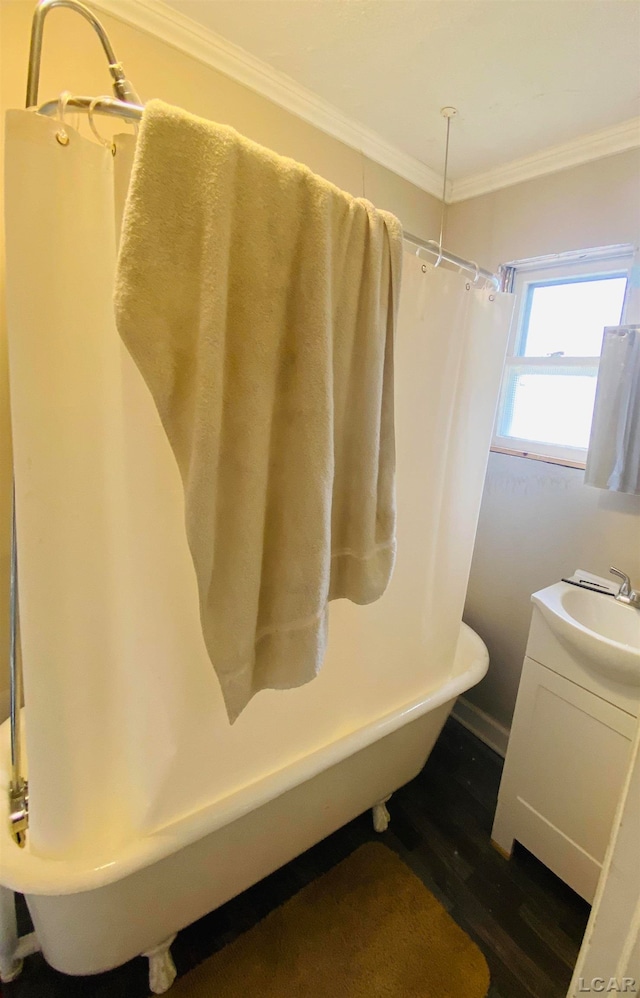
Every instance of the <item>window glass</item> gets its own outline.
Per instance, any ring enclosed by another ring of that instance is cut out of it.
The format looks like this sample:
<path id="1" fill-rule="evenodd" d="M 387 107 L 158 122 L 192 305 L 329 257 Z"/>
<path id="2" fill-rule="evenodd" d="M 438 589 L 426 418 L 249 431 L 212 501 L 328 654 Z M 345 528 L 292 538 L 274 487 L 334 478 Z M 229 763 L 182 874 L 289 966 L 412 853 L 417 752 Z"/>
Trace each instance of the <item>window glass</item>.
<path id="1" fill-rule="evenodd" d="M 502 413 L 500 432 L 504 436 L 569 447 L 584 448 L 588 446 L 598 372 L 566 371 L 535 373 L 516 368 L 509 370 Z"/>
<path id="2" fill-rule="evenodd" d="M 507 264 L 505 271 L 506 284 L 516 295 L 517 307 L 506 356 L 492 448 L 531 457 L 545 458 L 584 467 L 589 441 L 604 328 L 625 323 L 627 280 L 635 251 L 632 246 L 620 245 L 565 253 Z"/>
<path id="3" fill-rule="evenodd" d="M 527 357 L 582 356 L 600 356 L 604 326 L 619 325 L 626 287 L 626 275 L 602 278 L 562 281 L 529 285 L 523 324 L 521 342 L 524 348 L 520 354 Z"/>

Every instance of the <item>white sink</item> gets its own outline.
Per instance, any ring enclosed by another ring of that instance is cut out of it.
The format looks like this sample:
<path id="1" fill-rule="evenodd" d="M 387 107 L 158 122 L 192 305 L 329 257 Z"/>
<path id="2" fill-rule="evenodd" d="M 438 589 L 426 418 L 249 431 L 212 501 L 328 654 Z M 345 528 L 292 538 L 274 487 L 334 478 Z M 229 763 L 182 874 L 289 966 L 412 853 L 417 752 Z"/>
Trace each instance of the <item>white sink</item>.
<path id="1" fill-rule="evenodd" d="M 532 601 L 540 610 L 545 620 L 561 642 L 574 654 L 580 655 L 591 668 L 618 682 L 633 685 L 640 685 L 640 610 L 617 602 L 612 595 L 601 594 L 566 583 L 560 582 L 532 595 Z"/>

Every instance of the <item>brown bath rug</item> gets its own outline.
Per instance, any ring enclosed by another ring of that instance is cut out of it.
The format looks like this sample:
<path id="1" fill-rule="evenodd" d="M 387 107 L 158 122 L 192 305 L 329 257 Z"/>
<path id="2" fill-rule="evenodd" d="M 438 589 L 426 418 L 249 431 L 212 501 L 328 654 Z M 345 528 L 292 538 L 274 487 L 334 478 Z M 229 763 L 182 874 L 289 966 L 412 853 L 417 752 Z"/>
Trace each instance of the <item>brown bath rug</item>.
<path id="1" fill-rule="evenodd" d="M 313 882 L 240 937 L 180 979 L 168 993 L 175 998 L 485 998 L 489 985 L 489 971 L 482 953 L 410 869 L 383 844 L 369 843 Z"/>

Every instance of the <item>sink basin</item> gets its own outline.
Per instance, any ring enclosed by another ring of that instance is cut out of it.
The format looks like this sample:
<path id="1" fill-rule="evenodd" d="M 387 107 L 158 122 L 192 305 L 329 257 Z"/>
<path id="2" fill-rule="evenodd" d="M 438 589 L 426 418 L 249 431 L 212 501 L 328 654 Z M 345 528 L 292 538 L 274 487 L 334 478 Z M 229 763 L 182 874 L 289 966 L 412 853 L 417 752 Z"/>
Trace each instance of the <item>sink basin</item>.
<path id="1" fill-rule="evenodd" d="M 568 650 L 598 672 L 617 682 L 636 686 L 640 685 L 640 610 L 617 602 L 614 597 L 560 582 L 532 595 L 532 601 L 540 610 L 548 625 Z"/>

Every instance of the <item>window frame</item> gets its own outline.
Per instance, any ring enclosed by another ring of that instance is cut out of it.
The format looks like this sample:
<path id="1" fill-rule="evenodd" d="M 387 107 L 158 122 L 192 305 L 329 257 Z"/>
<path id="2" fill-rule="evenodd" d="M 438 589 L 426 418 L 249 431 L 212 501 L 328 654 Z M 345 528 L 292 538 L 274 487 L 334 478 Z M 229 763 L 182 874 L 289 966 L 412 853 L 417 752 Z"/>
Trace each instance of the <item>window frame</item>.
<path id="1" fill-rule="evenodd" d="M 504 289 L 516 294 L 516 304 L 509 336 L 498 400 L 491 451 L 580 468 L 585 468 L 587 448 L 578 448 L 507 435 L 501 432 L 510 379 L 510 371 L 514 368 L 530 367 L 541 374 L 545 368 L 566 368 L 597 375 L 600 357 L 526 357 L 516 351 L 524 348 L 523 339 L 531 306 L 532 295 L 530 289 L 540 285 L 574 283 L 621 276 L 628 277 L 620 322 L 624 323 L 626 307 L 630 291 L 629 274 L 633 263 L 634 247 L 628 244 L 619 245 L 515 261 L 502 267 Z"/>

